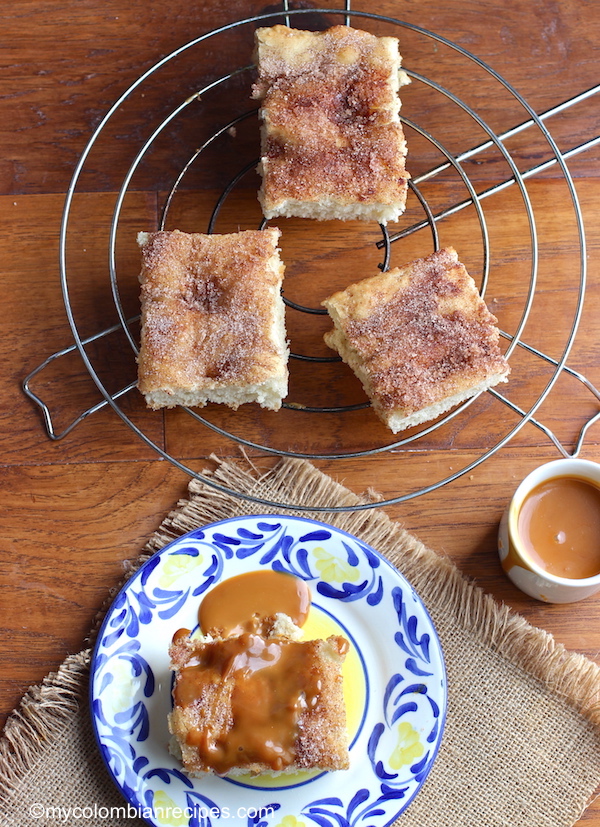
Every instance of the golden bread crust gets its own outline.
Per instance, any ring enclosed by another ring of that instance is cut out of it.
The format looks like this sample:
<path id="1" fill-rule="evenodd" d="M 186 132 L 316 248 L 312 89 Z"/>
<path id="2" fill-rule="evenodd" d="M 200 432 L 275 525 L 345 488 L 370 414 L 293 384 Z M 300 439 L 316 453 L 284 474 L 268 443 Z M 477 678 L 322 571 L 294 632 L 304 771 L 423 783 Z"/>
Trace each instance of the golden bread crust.
<path id="1" fill-rule="evenodd" d="M 505 381 L 509 371 L 508 363 L 500 351 L 497 321 L 480 296 L 473 280 L 459 261 L 455 250 L 450 247 L 399 268 L 365 279 L 331 296 L 323 302 L 334 322 L 334 330 L 325 334 L 325 340 L 355 370 L 380 417 L 389 425 L 407 419 L 421 411 L 431 412 L 431 418 L 448 409 L 443 404 L 445 400 L 463 399 L 499 381 Z"/>
<path id="2" fill-rule="evenodd" d="M 257 79 L 253 96 L 261 100 L 262 136 L 262 155 L 260 167 L 264 180 L 259 195 L 265 216 L 298 215 L 320 218 L 357 218 L 393 220 L 404 210 L 408 175 L 405 169 L 406 143 L 399 117 L 400 101 L 398 94 L 400 61 L 397 38 L 382 38 L 345 26 L 336 26 L 324 32 L 311 32 L 276 26 L 256 30 Z"/>
<path id="3" fill-rule="evenodd" d="M 199 394 L 198 404 L 203 404 L 216 392 L 232 392 L 232 401 L 217 399 L 237 408 L 235 391 L 275 381 L 285 386 L 287 379 L 287 351 L 281 336 L 283 313 L 280 294 L 283 270 L 278 254 L 279 229 L 271 228 L 263 231 L 249 231 L 224 235 L 187 234 L 178 231 L 141 234 L 142 261 L 141 282 L 142 329 L 138 368 L 138 387 L 151 407 L 173 406 L 187 395 Z"/>

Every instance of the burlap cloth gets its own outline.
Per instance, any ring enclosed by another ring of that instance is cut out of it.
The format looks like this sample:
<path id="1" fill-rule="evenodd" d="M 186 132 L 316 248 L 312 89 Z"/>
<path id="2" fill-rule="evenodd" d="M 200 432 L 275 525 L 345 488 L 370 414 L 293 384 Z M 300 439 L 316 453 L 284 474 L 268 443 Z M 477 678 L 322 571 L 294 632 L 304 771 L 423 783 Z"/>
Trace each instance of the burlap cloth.
<path id="1" fill-rule="evenodd" d="M 579 654 L 568 652 L 548 634 L 494 602 L 447 561 L 428 549 L 378 509 L 313 515 L 355 534 L 385 554 L 411 582 L 427 606 L 441 639 L 448 671 L 449 701 L 446 730 L 436 763 L 422 790 L 398 822 L 404 827 L 501 827 L 561 827 L 578 821 L 600 783 L 600 668 Z M 31 689 L 6 725 L 0 749 L 0 812 L 2 825 L 18 827 L 57 823 L 60 813 L 76 813 L 59 823 L 100 825 L 143 824 L 136 818 L 105 817 L 110 808 L 123 808 L 124 802 L 109 777 L 96 747 L 88 716 L 87 687 L 90 648 L 70 657 L 39 687 Z M 279 502 L 332 507 L 356 504 L 359 498 L 304 461 L 284 460 L 263 477 L 240 465 L 222 463 L 214 476 L 227 487 Z M 190 498 L 179 503 L 131 566 L 131 574 L 148 556 L 174 538 L 202 524 L 244 514 L 270 510 L 223 494 L 195 479 L 189 485 Z M 49 817 L 34 818 L 35 805 L 54 809 Z"/>

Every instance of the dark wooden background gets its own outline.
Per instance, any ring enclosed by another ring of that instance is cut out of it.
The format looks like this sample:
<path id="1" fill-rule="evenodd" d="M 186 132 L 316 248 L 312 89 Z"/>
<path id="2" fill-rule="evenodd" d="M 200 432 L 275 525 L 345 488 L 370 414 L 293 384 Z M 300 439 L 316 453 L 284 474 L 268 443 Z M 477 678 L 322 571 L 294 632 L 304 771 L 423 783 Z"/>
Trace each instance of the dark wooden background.
<path id="1" fill-rule="evenodd" d="M 235 0 L 196 3 L 140 0 L 14 0 L 1 11 L 0 168 L 2 316 L 0 406 L 1 581 L 0 710 L 3 721 L 26 690 L 80 648 L 107 591 L 123 577 L 123 562 L 134 556 L 186 488 L 188 476 L 150 448 L 108 407 L 90 416 L 59 443 L 47 439 L 39 411 L 21 391 L 22 378 L 53 353 L 72 344 L 59 278 L 59 232 L 64 202 L 78 159 L 103 116 L 133 82 L 165 55 L 216 27 L 279 7 Z M 373 456 L 315 460 L 315 464 L 358 493 L 373 487 L 386 499 L 413 497 L 387 508 L 388 513 L 493 594 L 568 647 L 600 662 L 600 595 L 575 605 L 543 605 L 520 594 L 502 574 L 496 554 L 497 523 L 516 485 L 533 467 L 561 456 L 544 432 L 527 423 L 505 446 L 455 480 L 414 498 L 412 494 L 463 471 L 518 426 L 521 418 L 488 393 L 433 434 Z M 376 12 L 407 22 L 405 27 L 356 18 L 354 25 L 399 36 L 407 70 L 439 83 L 465 102 L 492 131 L 500 133 L 528 119 L 524 107 L 484 67 L 418 29 L 431 31 L 470 52 L 505 78 L 538 114 L 598 84 L 600 17 L 595 0 L 451 0 L 380 0 Z M 159 123 L 186 99 L 218 77 L 250 64 L 253 24 L 244 24 L 200 43 L 167 62 L 126 98 L 91 149 L 74 193 L 67 237 L 67 287 L 74 320 L 81 337 L 94 334 L 119 321 L 109 281 L 109 232 L 118 194 L 137 154 Z M 580 248 L 572 200 L 561 169 L 556 165 L 527 179 L 526 195 L 516 184 L 481 201 L 489 234 L 490 272 L 485 297 L 507 334 L 519 329 L 531 284 L 531 226 L 524 203 L 530 198 L 539 248 L 539 279 L 523 339 L 557 360 L 571 335 L 579 288 Z M 251 111 L 249 69 L 192 102 L 159 133 L 132 176 L 121 205 L 115 249 L 118 296 L 126 317 L 138 313 L 136 232 L 157 227 L 167 192 L 194 150 L 230 119 Z M 382 257 L 377 226 L 282 221 L 287 297 L 314 307 L 331 291 L 375 271 Z M 379 447 L 394 441 L 368 409 L 350 414 L 266 413 L 249 406 L 236 413 L 211 406 L 205 418 L 251 441 L 308 454 L 341 454 Z M 244 164 L 252 161 L 259 147 L 253 114 L 212 143 L 184 177 L 166 218 L 166 227 L 205 231 L 218 194 Z M 599 386 L 599 149 L 592 147 L 568 161 L 585 222 L 589 281 L 581 322 L 568 364 Z M 122 411 L 157 445 L 195 470 L 210 465 L 209 454 L 238 457 L 238 446 L 179 412 L 149 413 L 135 390 L 122 398 Z M 486 139 L 486 127 L 417 78 L 403 93 L 403 115 L 457 155 Z M 58 432 L 101 397 L 77 353 L 56 360 L 31 384 L 50 406 Z M 598 412 L 598 401 L 574 377 L 561 375 L 536 415 L 572 451 L 582 424 Z M 345 404 L 364 401 L 360 386 L 342 366 L 293 365 L 290 400 L 302 404 Z M 134 352 L 122 332 L 88 347 L 89 358 L 101 381 L 112 391 L 135 380 Z M 439 223 L 440 244 L 453 244 L 475 278 L 481 281 L 484 263 L 482 233 L 473 207 Z M 597 95 L 544 121 L 562 152 L 593 138 L 600 133 Z M 519 349 L 511 357 L 512 379 L 502 393 L 526 411 L 534 404 L 554 374 L 549 364 Z M 257 178 L 251 170 L 226 200 L 215 223 L 217 232 L 258 226 Z M 528 171 L 552 156 L 551 144 L 536 126 L 507 139 L 506 147 L 518 171 Z M 515 173 L 497 146 L 464 163 L 464 173 L 479 193 Z M 295 352 L 327 355 L 321 340 L 326 320 L 290 311 L 287 325 Z M 448 171 L 421 185 L 420 191 L 435 212 L 466 198 L 467 191 L 459 173 Z M 409 126 L 409 168 L 415 178 L 440 162 L 440 152 Z M 392 265 L 430 252 L 434 241 L 425 229 L 392 244 Z M 589 431 L 581 456 L 600 461 L 600 423 Z M 297 25 L 315 28 L 342 22 L 339 15 L 308 13 Z M 417 199 L 412 196 L 398 230 L 424 218 Z M 596 804 L 582 817 L 585 824 L 600 825 L 600 805 Z M 249 449 L 260 468 L 276 460 Z M 355 10 L 375 11 L 371 3 L 355 2 Z"/>

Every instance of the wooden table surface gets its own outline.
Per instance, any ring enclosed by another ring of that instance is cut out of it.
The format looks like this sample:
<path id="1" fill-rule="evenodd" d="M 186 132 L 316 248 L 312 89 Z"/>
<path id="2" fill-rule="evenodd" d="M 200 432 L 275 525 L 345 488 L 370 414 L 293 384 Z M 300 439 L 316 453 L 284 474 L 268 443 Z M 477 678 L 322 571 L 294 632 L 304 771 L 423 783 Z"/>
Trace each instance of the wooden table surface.
<path id="1" fill-rule="evenodd" d="M 0 430 L 1 556 L 0 712 L 4 720 L 27 689 L 79 649 L 108 590 L 122 578 L 124 561 L 134 556 L 185 490 L 189 477 L 140 439 L 109 406 L 88 417 L 60 441 L 47 439 L 40 412 L 21 391 L 22 378 L 49 356 L 73 343 L 59 281 L 59 231 L 65 196 L 81 152 L 106 112 L 133 82 L 165 55 L 216 27 L 281 7 L 234 0 L 190 4 L 181 0 L 83 0 L 68 4 L 51 0 L 16 0 L 3 8 L 0 119 L 2 362 Z M 444 160 L 443 153 L 459 154 L 529 119 L 520 101 L 480 64 L 445 43 L 445 38 L 493 68 L 540 114 L 596 85 L 600 20 L 595 3 L 578 0 L 455 0 L 444 5 L 430 0 L 381 0 L 377 12 L 406 22 L 406 27 L 357 17 L 353 25 L 398 36 L 413 83 L 402 92 L 412 174 L 415 179 Z M 68 228 L 66 261 L 70 304 L 79 336 L 94 335 L 119 321 L 109 279 L 110 230 L 119 191 L 139 151 L 161 122 L 167 121 L 133 172 L 120 204 L 114 254 L 119 300 L 127 318 L 138 313 L 136 232 L 157 228 L 166 195 L 193 152 L 219 128 L 251 110 L 249 70 L 239 73 L 171 115 L 181 104 L 213 80 L 250 63 L 253 25 L 244 24 L 189 48 L 157 70 L 121 103 L 89 153 L 75 190 Z M 488 393 L 438 429 L 395 449 L 368 455 L 315 460 L 316 465 L 358 493 L 374 487 L 386 500 L 403 497 L 385 510 L 492 594 L 569 647 L 600 663 L 600 595 L 572 605 L 543 605 L 521 594 L 502 574 L 496 552 L 496 526 L 515 486 L 532 468 L 561 455 L 546 434 Z M 577 311 L 581 251 L 572 199 L 563 170 L 556 164 L 481 200 L 488 235 L 489 275 L 485 296 L 502 329 L 557 360 L 563 357 Z M 315 307 L 330 291 L 376 271 L 382 256 L 378 226 L 282 220 L 287 298 Z M 345 414 L 314 414 L 294 409 L 272 414 L 248 405 L 236 413 L 211 406 L 206 419 L 257 443 L 306 454 L 348 454 L 388 445 L 393 440 L 369 409 Z M 166 217 L 166 227 L 204 232 L 219 193 L 258 151 L 256 118 L 251 114 L 211 143 L 182 179 Z M 536 124 L 506 139 L 506 156 L 497 145 L 415 187 L 435 214 L 469 197 L 468 183 L 478 194 L 553 157 L 549 139 Z M 583 313 L 567 364 L 600 387 L 599 150 L 592 146 L 567 161 L 584 219 L 589 277 Z M 121 409 L 156 445 L 194 470 L 209 466 L 208 456 L 239 457 L 238 445 L 180 412 L 150 413 L 135 389 L 120 400 Z M 32 387 L 48 403 L 58 432 L 101 397 L 77 352 L 57 359 L 33 380 Z M 598 412 L 599 402 L 573 375 L 562 373 L 535 415 L 572 452 L 581 426 Z M 290 401 L 306 405 L 350 404 L 364 400 L 359 384 L 341 365 L 293 362 Z M 438 222 L 439 244 L 452 244 L 480 284 L 486 261 L 480 217 L 472 206 Z M 502 394 L 525 412 L 534 407 L 553 376 L 554 366 L 521 347 L 511 354 L 512 377 Z M 124 334 L 117 333 L 88 347 L 90 363 L 111 393 L 135 380 L 134 353 Z M 543 121 L 563 153 L 599 135 L 598 98 L 592 96 Z M 226 198 L 214 225 L 217 232 L 258 227 L 257 178 L 252 168 Z M 294 352 L 327 355 L 321 339 L 327 320 L 289 310 L 288 328 Z M 426 227 L 391 243 L 392 265 L 432 251 L 433 233 Z M 526 210 L 530 200 L 540 265 L 529 317 L 523 325 L 531 284 L 533 223 Z M 588 431 L 580 455 L 600 462 L 600 423 Z M 412 192 L 406 214 L 391 233 L 423 220 L 425 210 Z M 298 25 L 313 28 L 343 22 L 341 16 L 321 13 L 302 16 Z M 476 113 L 474 117 L 420 77 L 447 88 Z M 584 823 L 600 827 L 600 802 L 583 816 Z M 260 468 L 276 460 L 249 448 Z M 355 2 L 352 9 L 372 11 L 371 3 Z"/>

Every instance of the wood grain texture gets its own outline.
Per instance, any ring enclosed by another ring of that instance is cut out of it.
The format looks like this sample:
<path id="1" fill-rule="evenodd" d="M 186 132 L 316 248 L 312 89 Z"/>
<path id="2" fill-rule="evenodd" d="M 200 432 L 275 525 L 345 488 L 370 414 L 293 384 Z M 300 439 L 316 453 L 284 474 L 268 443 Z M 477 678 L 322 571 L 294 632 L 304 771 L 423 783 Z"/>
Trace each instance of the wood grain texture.
<path id="1" fill-rule="evenodd" d="M 20 392 L 21 379 L 47 357 L 73 342 L 61 291 L 58 256 L 61 213 L 77 160 L 110 106 L 143 74 L 168 54 L 217 27 L 280 7 L 249 0 L 217 0 L 195 5 L 182 2 L 15 0 L 0 12 L 4 61 L 0 69 L 0 223 L 2 318 L 0 397 L 1 531 L 0 716 L 3 721 L 26 690 L 80 648 L 109 590 L 122 579 L 124 566 L 186 489 L 187 477 L 148 446 L 108 407 L 89 417 L 61 442 L 47 440 L 38 409 Z M 519 100 L 473 60 L 445 43 L 445 38 L 492 67 L 540 114 L 596 84 L 600 20 L 594 0 L 464 0 L 442 5 L 432 0 L 381 0 L 376 11 L 405 22 L 398 30 L 406 68 L 441 84 L 477 111 L 481 124 L 416 78 L 403 92 L 403 115 L 436 137 L 449 153 L 461 153 L 488 137 L 487 128 L 500 133 L 529 117 Z M 355 491 L 376 490 L 385 499 L 408 495 L 458 474 L 454 482 L 386 508 L 387 512 L 492 594 L 567 645 L 600 663 L 600 596 L 567 606 L 542 605 L 520 594 L 502 574 L 496 554 L 496 526 L 514 488 L 526 473 L 559 454 L 546 435 L 532 424 L 525 425 L 505 447 L 462 474 L 521 420 L 488 394 L 430 436 L 376 456 L 316 460 L 316 465 Z M 67 238 L 67 292 L 78 336 L 91 336 L 119 321 L 109 277 L 110 226 L 123 181 L 151 132 L 189 97 L 221 75 L 250 63 L 254 24 L 247 23 L 182 51 L 131 93 L 92 148 L 74 192 Z M 166 227 L 204 232 L 221 189 L 259 151 L 256 119 L 249 93 L 252 75 L 249 69 L 193 101 L 160 134 L 133 174 L 118 217 L 114 258 L 118 298 L 125 318 L 139 313 L 137 230 L 155 229 L 175 179 L 196 148 L 231 118 L 248 113 L 234 132 L 226 131 L 187 172 L 166 216 Z M 522 339 L 558 360 L 569 340 L 579 291 L 579 238 L 568 188 L 557 164 L 520 187 L 514 185 L 481 202 L 489 239 L 489 277 L 484 296 L 509 336 L 522 323 L 531 276 L 531 227 L 524 203 L 531 201 L 540 253 L 538 280 Z M 281 221 L 287 297 L 316 307 L 328 293 L 375 271 L 382 258 L 380 228 L 355 224 L 301 222 Z M 270 413 L 248 405 L 236 413 L 210 405 L 203 413 L 207 420 L 247 440 L 290 451 L 344 455 L 394 441 L 369 409 L 350 414 Z M 590 275 L 581 322 L 567 363 L 600 387 L 599 150 L 595 147 L 569 161 L 585 224 Z M 135 390 L 123 397 L 122 412 L 154 443 L 194 469 L 204 468 L 210 455 L 239 456 L 238 446 L 179 411 L 150 413 Z M 31 383 L 50 406 L 58 431 L 102 397 L 76 352 L 54 362 Z M 574 378 L 563 374 L 535 415 L 571 450 L 584 423 L 599 410 L 599 402 Z M 363 402 L 362 388 L 340 364 L 319 367 L 293 363 L 290 399 L 307 404 Z M 135 350 L 121 331 L 86 348 L 94 372 L 112 392 L 135 380 Z M 481 222 L 471 206 L 438 224 L 440 244 L 451 243 L 480 284 L 485 268 Z M 553 367 L 520 349 L 510 358 L 514 374 L 503 393 L 526 411 L 535 405 L 552 377 Z M 561 151 L 596 137 L 598 132 L 597 96 L 545 121 Z M 257 175 L 250 169 L 223 203 L 214 228 L 222 232 L 258 225 Z M 477 194 L 508 179 L 513 172 L 498 145 L 463 164 Z M 519 171 L 530 169 L 553 155 L 547 136 L 534 127 L 509 138 L 505 144 Z M 288 312 L 291 345 L 300 353 L 328 354 L 322 339 L 327 320 Z M 419 185 L 433 212 L 445 210 L 469 194 L 457 169 Z M 415 178 L 443 160 L 443 154 L 409 126 L 409 167 Z M 392 265 L 432 251 L 434 241 L 428 228 L 392 244 Z M 600 462 L 600 423 L 589 432 L 581 455 Z M 423 208 L 413 193 L 398 230 L 423 219 Z M 339 15 L 311 12 L 301 18 L 312 29 L 340 22 Z M 600 827 L 600 804 L 589 808 L 581 823 Z M 275 459 L 253 448 L 247 450 L 259 467 L 269 467 Z M 362 26 L 381 34 L 391 24 L 360 18 Z M 356 0 L 353 9 L 372 12 L 372 3 Z"/>

